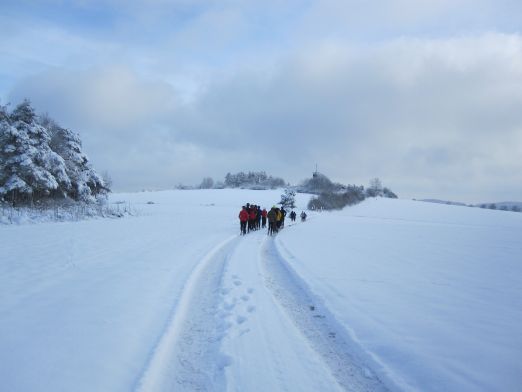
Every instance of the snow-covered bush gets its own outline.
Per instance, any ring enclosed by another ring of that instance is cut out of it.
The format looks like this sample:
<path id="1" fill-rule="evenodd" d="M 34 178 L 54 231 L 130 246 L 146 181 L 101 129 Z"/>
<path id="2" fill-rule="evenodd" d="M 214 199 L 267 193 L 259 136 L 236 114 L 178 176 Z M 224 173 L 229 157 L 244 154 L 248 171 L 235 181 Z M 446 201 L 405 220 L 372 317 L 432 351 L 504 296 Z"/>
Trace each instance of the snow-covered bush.
<path id="1" fill-rule="evenodd" d="M 371 179 L 369 187 L 365 190 L 363 186 L 349 185 L 348 186 L 332 182 L 327 176 L 316 171 L 313 174 L 312 178 L 304 180 L 300 185 L 295 188 L 298 192 L 317 194 L 318 196 L 312 197 L 308 204 L 308 208 L 314 210 L 324 210 L 341 209 L 346 206 L 358 203 L 368 197 L 379 197 L 397 198 L 397 195 L 387 188 L 382 186 L 381 181 L 377 178 Z"/>
<path id="2" fill-rule="evenodd" d="M 308 204 L 308 209 L 315 210 L 326 210 L 341 209 L 347 206 L 357 204 L 365 199 L 364 188 L 361 186 L 349 185 L 344 192 L 324 192 L 310 200 Z"/>
<path id="3" fill-rule="evenodd" d="M 397 198 L 397 195 L 390 190 L 389 188 L 385 187 L 383 187 L 381 182 L 379 178 L 375 178 L 371 180 L 370 179 L 370 184 L 368 188 L 366 190 L 366 196 L 369 197 L 380 197 L 393 198 Z"/>

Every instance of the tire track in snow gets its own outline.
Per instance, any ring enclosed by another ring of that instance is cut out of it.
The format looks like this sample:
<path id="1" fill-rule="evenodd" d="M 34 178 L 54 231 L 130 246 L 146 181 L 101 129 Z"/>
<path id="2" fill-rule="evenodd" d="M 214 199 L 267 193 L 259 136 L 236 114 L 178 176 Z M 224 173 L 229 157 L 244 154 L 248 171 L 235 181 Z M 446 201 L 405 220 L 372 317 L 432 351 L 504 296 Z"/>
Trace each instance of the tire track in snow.
<path id="1" fill-rule="evenodd" d="M 323 304 L 307 287 L 306 283 L 299 277 L 280 253 L 273 238 L 267 238 L 261 248 L 264 271 L 265 284 L 313 348 L 324 361 L 339 384 L 348 391 L 365 392 L 383 392 L 389 390 L 369 367 L 364 364 L 370 361 L 363 359 L 359 349 L 347 332 L 335 319 L 332 314 Z"/>
<path id="2" fill-rule="evenodd" d="M 163 391 L 191 391 L 224 390 L 226 381 L 223 370 L 231 360 L 220 352 L 220 343 L 226 331 L 226 326 L 219 314 L 220 293 L 221 283 L 226 262 L 237 242 L 237 236 L 233 236 L 224 241 L 211 250 L 197 265 L 186 283 L 173 315 L 135 389 L 138 392 Z"/>
<path id="3" fill-rule="evenodd" d="M 221 351 L 232 358 L 231 364 L 225 370 L 227 380 L 226 391 L 298 391 L 309 392 L 324 391 L 339 392 L 343 390 L 338 384 L 321 357 L 316 354 L 283 308 L 279 304 L 265 284 L 264 271 L 262 264 L 262 249 L 267 236 L 265 230 L 243 237 L 227 263 L 223 280 L 225 294 L 223 303 L 230 326 L 222 343 Z"/>

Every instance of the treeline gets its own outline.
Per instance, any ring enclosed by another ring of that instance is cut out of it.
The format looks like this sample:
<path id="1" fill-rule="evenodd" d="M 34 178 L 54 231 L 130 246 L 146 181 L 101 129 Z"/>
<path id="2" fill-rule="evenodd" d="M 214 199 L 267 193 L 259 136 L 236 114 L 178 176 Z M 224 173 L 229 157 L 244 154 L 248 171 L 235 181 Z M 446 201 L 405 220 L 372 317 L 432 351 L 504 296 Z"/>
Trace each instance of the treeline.
<path id="1" fill-rule="evenodd" d="M 59 125 L 47 115 L 38 116 L 28 100 L 25 100 L 9 112 L 6 106 L 0 106 L 0 200 L 9 202 L 13 205 L 22 204 L 32 204 L 39 201 L 61 199 L 90 202 L 110 191 L 102 178 L 93 168 L 87 157 L 82 150 L 82 145 L 79 135 Z"/>
<path id="2" fill-rule="evenodd" d="M 371 179 L 369 187 L 365 189 L 364 186 L 350 185 L 343 185 L 338 183 L 334 183 L 325 175 L 316 172 L 311 179 L 304 180 L 301 185 L 297 187 L 298 192 L 303 192 L 316 194 L 317 196 L 311 198 L 308 204 L 308 209 L 315 210 L 328 210 L 341 209 L 345 207 L 359 203 L 369 197 L 376 197 L 397 198 L 396 194 L 392 192 L 389 188 L 383 187 L 381 181 L 377 178 Z"/>
<path id="3" fill-rule="evenodd" d="M 176 186 L 179 189 L 213 189 L 236 188 L 240 188 L 257 190 L 274 189 L 284 187 L 287 183 L 281 178 L 267 175 L 265 171 L 250 171 L 246 173 L 242 171 L 234 174 L 229 172 L 225 176 L 224 181 L 215 182 L 211 177 L 204 177 L 199 186 L 193 187 L 181 185 Z"/>
<path id="4" fill-rule="evenodd" d="M 477 205 L 475 205 L 483 209 L 489 209 L 496 210 L 517 212 L 521 212 L 522 209 L 517 205 L 513 204 L 514 205 L 503 205 L 497 206 L 497 204 L 493 203 L 488 204 L 484 203 L 483 204 Z M 471 205 L 469 206 L 474 206 L 472 205 Z"/>
<path id="5" fill-rule="evenodd" d="M 269 176 L 263 171 L 257 172 L 253 172 L 249 171 L 248 173 L 243 172 L 239 172 L 235 174 L 227 173 L 225 177 L 224 185 L 228 188 L 238 188 L 261 189 L 273 189 L 285 186 L 285 182 L 282 178 Z"/>

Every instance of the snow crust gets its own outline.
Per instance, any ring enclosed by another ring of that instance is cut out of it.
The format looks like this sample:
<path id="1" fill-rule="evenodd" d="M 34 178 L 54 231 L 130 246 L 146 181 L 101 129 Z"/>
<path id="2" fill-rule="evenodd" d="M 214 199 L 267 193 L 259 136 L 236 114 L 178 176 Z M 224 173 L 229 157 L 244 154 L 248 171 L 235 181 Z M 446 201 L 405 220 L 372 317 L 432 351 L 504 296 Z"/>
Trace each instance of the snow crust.
<path id="1" fill-rule="evenodd" d="M 243 391 L 278 390 L 313 391 L 363 390 L 420 391 L 518 391 L 522 383 L 522 261 L 522 214 L 402 200 L 372 199 L 339 212 L 309 214 L 308 222 L 289 224 L 274 239 L 259 231 L 240 238 L 237 214 L 246 201 L 268 207 L 279 201 L 282 191 L 224 190 L 146 192 L 113 195 L 113 200 L 126 200 L 142 212 L 136 217 L 0 227 L 0 391 L 177 391 L 192 390 Z M 310 196 L 297 194 L 298 208 L 304 208 Z"/>

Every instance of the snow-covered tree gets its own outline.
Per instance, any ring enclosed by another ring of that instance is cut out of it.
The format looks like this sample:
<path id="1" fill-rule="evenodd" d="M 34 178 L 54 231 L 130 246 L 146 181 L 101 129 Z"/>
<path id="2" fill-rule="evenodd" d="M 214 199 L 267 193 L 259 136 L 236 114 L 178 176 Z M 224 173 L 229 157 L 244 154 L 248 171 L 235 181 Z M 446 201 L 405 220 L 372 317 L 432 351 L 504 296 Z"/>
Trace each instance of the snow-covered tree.
<path id="1" fill-rule="evenodd" d="M 397 198 L 397 195 L 388 188 L 387 187 L 383 187 L 381 180 L 378 178 L 372 178 L 374 179 L 370 180 L 369 186 L 366 190 L 366 196 L 369 197 L 380 197 L 393 198 Z"/>
<path id="2" fill-rule="evenodd" d="M 87 157 L 82 151 L 82 144 L 79 135 L 67 129 L 61 127 L 55 124 L 52 129 L 52 137 L 50 141 L 50 146 L 53 151 L 63 158 L 66 166 L 66 171 L 71 183 L 71 187 L 67 195 L 75 200 L 92 201 L 95 196 L 101 193 L 105 193 L 107 190 L 104 184 L 102 177 L 94 170 Z"/>
<path id="3" fill-rule="evenodd" d="M 6 106 L 0 104 L 0 122 L 6 120 L 4 121 L 9 121 L 9 117 L 8 112 Z"/>
<path id="4" fill-rule="evenodd" d="M 0 197 L 13 203 L 20 202 L 29 202 L 46 198 L 60 198 L 69 197 L 75 200 L 92 201 L 97 195 L 108 191 L 102 179 L 92 167 L 82 150 L 81 141 L 77 134 L 61 127 L 47 115 L 37 117 L 29 101 L 25 100 L 9 114 L 4 106 L 0 106 Z"/>
<path id="5" fill-rule="evenodd" d="M 113 182 L 112 177 L 108 171 L 106 170 L 101 173 L 101 174 L 105 188 L 109 191 L 112 187 Z"/>
<path id="6" fill-rule="evenodd" d="M 379 178 L 374 178 L 370 180 L 369 185 L 369 186 L 366 191 L 368 197 L 373 197 L 382 196 L 383 188 L 382 183 Z"/>
<path id="7" fill-rule="evenodd" d="M 296 192 L 289 188 L 284 189 L 284 194 L 281 195 L 281 200 L 279 203 L 282 207 L 291 209 L 295 208 L 295 200 Z"/>
<path id="8" fill-rule="evenodd" d="M 46 129 L 36 122 L 36 115 L 28 100 L 26 100 L 17 106 L 8 118 L 1 121 L 0 128 L 0 196 L 14 203 L 20 200 L 31 201 L 35 199 L 57 195 L 64 196 L 71 187 L 71 183 L 67 175 L 64 160 L 49 148 L 50 136 Z"/>

